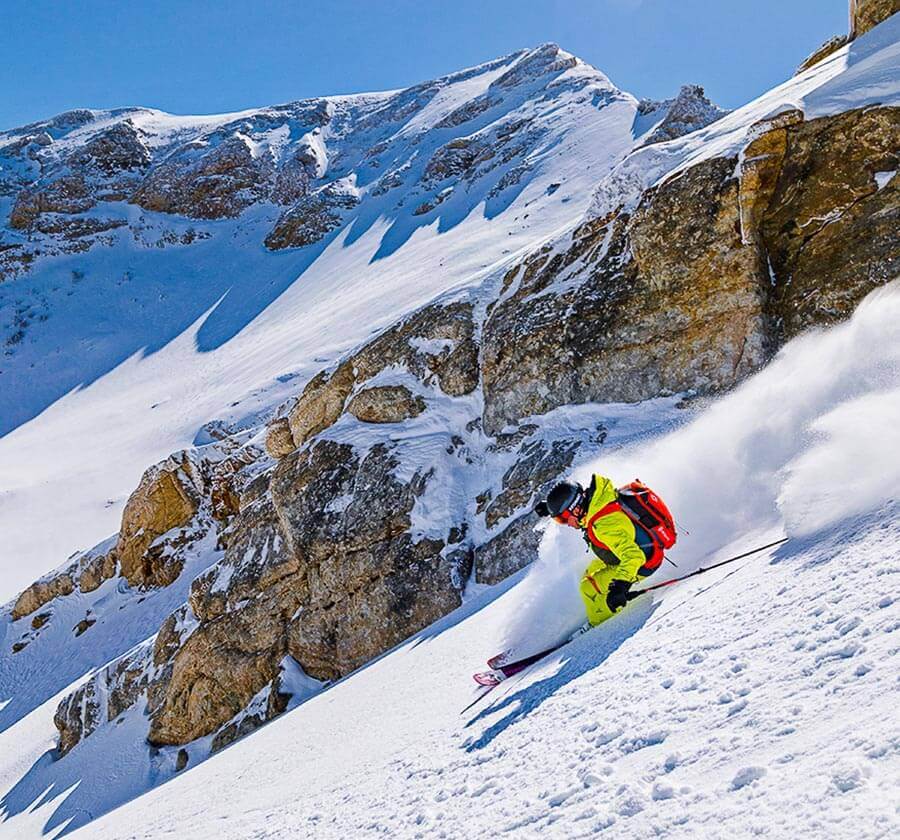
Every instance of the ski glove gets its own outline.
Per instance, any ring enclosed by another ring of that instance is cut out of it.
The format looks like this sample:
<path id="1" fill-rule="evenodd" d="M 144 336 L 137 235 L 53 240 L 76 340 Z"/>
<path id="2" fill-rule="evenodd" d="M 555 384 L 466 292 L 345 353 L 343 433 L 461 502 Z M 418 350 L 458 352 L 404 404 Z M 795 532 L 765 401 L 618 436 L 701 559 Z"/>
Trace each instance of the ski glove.
<path id="1" fill-rule="evenodd" d="M 611 612 L 616 612 L 627 604 L 628 600 L 628 593 L 632 585 L 629 581 L 615 579 L 610 582 L 606 602 L 606 603 Z"/>
<path id="2" fill-rule="evenodd" d="M 545 517 L 550 516 L 551 513 L 547 503 L 544 499 L 535 504 L 534 511 L 539 517 Z"/>

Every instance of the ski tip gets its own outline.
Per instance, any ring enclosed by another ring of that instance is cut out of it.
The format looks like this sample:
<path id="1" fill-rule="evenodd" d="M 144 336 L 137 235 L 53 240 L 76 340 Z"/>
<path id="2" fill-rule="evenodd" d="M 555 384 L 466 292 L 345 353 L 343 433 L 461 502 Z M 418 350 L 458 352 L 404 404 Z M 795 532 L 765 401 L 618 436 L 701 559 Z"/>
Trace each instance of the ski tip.
<path id="1" fill-rule="evenodd" d="M 473 678 L 475 682 L 482 686 L 493 687 L 497 685 L 501 682 L 501 677 L 493 672 L 474 673 Z"/>
<path id="2" fill-rule="evenodd" d="M 487 660 L 487 663 L 490 668 L 495 670 L 499 668 L 508 661 L 511 652 L 507 650 L 494 656 Z"/>

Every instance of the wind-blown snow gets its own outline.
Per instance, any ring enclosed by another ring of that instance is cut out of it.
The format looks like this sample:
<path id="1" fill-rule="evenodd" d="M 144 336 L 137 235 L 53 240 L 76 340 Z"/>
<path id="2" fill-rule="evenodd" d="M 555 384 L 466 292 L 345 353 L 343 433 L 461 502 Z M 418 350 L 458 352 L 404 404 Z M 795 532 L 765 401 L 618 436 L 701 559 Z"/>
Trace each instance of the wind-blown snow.
<path id="1" fill-rule="evenodd" d="M 869 294 L 850 321 L 831 329 L 807 333 L 788 344 L 763 372 L 715 403 L 692 422 L 649 443 L 640 442 L 580 467 L 574 474 L 585 486 L 596 471 L 623 485 L 637 476 L 648 483 L 666 500 L 683 530 L 676 546 L 668 555 L 679 565 L 662 567 L 670 575 L 684 574 L 721 556 L 716 550 L 744 534 L 748 548 L 782 535 L 807 537 L 900 497 L 900 281 Z M 503 646 L 525 645 L 537 650 L 557 642 L 583 622 L 583 606 L 572 584 L 584 568 L 583 550 L 578 532 L 551 528 L 544 535 L 540 559 L 521 586 L 523 601 Z M 537 639 L 533 627 L 542 628 Z"/>

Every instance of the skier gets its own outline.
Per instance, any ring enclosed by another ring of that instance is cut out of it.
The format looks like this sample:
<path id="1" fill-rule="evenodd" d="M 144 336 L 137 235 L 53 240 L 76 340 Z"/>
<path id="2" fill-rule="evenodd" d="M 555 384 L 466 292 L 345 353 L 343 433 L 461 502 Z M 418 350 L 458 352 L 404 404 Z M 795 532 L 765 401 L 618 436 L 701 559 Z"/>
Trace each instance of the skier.
<path id="1" fill-rule="evenodd" d="M 595 557 L 587 567 L 579 587 L 586 609 L 589 625 L 595 626 L 610 618 L 627 604 L 629 591 L 633 583 L 650 575 L 659 568 L 664 558 L 664 550 L 675 544 L 676 536 L 673 518 L 660 498 L 638 480 L 618 490 L 608 478 L 595 473 L 587 490 L 576 483 L 562 482 L 554 486 L 546 499 L 539 502 L 534 509 L 539 516 L 552 516 L 556 522 L 581 530 Z"/>

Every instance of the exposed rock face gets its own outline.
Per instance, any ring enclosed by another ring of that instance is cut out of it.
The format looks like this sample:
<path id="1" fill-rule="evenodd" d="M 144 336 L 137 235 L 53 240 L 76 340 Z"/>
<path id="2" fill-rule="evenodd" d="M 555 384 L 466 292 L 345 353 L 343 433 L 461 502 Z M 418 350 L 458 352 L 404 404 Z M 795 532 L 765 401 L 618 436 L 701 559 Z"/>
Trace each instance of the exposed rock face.
<path id="1" fill-rule="evenodd" d="M 144 643 L 96 673 L 85 683 L 60 703 L 54 717 L 54 723 L 59 733 L 58 753 L 64 755 L 103 724 L 114 720 L 123 712 L 131 707 L 148 687 L 153 671 L 150 655 L 150 643 Z"/>
<path id="2" fill-rule="evenodd" d="M 237 216 L 244 208 L 261 199 L 268 172 L 268 161 L 255 159 L 247 143 L 238 138 L 228 138 L 210 151 L 201 153 L 192 149 L 156 168 L 133 195 L 133 202 L 148 210 L 185 215 L 193 218 L 214 219 Z"/>
<path id="3" fill-rule="evenodd" d="M 93 208 L 95 202 L 90 189 L 83 177 L 78 174 L 60 178 L 32 191 L 26 191 L 19 195 L 9 217 L 10 228 L 24 230 L 30 228 L 43 213 L 76 214 Z"/>
<path id="4" fill-rule="evenodd" d="M 486 431 L 495 432 L 511 421 L 568 403 L 592 401 L 634 401 L 693 388 L 712 390 L 731 386 L 762 361 L 765 349 L 760 338 L 764 304 L 760 293 L 763 268 L 756 250 L 742 245 L 738 221 L 738 183 L 730 178 L 737 161 L 719 159 L 702 164 L 645 196 L 633 218 L 620 215 L 587 223 L 575 233 L 569 250 L 549 258 L 539 252 L 508 282 L 518 287 L 493 310 L 484 328 L 483 368 Z M 566 289 L 548 295 L 548 287 L 566 275 L 572 277 Z"/>
<path id="5" fill-rule="evenodd" d="M 678 95 L 673 99 L 662 102 L 642 101 L 639 108 L 639 115 L 645 115 L 654 111 L 665 111 L 664 118 L 644 142 L 644 145 L 670 140 L 684 135 L 709 125 L 728 113 L 711 102 L 706 95 L 703 87 L 695 85 L 686 85 L 681 87 Z"/>
<path id="6" fill-rule="evenodd" d="M 425 409 L 425 401 L 419 396 L 414 396 L 406 386 L 379 386 L 365 389 L 354 396 L 347 406 L 347 412 L 364 422 L 373 423 L 396 423 L 420 415 Z"/>
<path id="7" fill-rule="evenodd" d="M 796 73 L 801 73 L 823 60 L 844 46 L 849 42 L 850 37 L 846 35 L 842 35 L 832 37 L 803 61 L 798 67 Z"/>
<path id="8" fill-rule="evenodd" d="M 166 627 L 157 638 L 153 659 L 164 674 L 150 689 L 151 741 L 160 744 L 184 743 L 226 724 L 278 675 L 278 663 L 288 652 L 311 677 L 333 679 L 351 671 L 460 604 L 460 583 L 468 572 L 442 556 L 443 544 L 425 539 L 414 543 L 409 534 L 410 511 L 429 481 L 424 474 L 405 484 L 395 479 L 396 457 L 386 446 L 374 447 L 362 460 L 346 445 L 322 440 L 281 460 L 271 476 L 270 492 L 257 487 L 258 496 L 246 504 L 230 529 L 225 559 L 193 582 L 190 605 L 200 624 L 181 643 Z M 172 627 L 185 621 L 177 616 L 169 620 Z M 340 510 L 331 507 L 336 499 L 344 499 Z"/>
<path id="9" fill-rule="evenodd" d="M 289 454 L 296 448 L 294 442 L 289 423 L 287 417 L 278 417 L 269 424 L 265 440 L 266 451 L 273 458 L 281 458 Z"/>
<path id="10" fill-rule="evenodd" d="M 804 122 L 799 112 L 786 113 L 756 128 L 742 158 L 739 178 L 733 178 L 738 160 L 712 158 L 647 191 L 632 215 L 620 213 L 587 222 L 573 234 L 569 248 L 553 255 L 540 251 L 507 276 L 505 297 L 492 311 L 484 327 L 482 372 L 485 397 L 485 430 L 496 433 L 506 423 L 569 403 L 591 401 L 631 401 L 692 389 L 710 392 L 730 387 L 762 364 L 779 344 L 807 327 L 846 317 L 867 292 L 897 275 L 897 191 L 892 180 L 880 188 L 874 173 L 888 175 L 898 168 L 897 108 L 875 108 Z"/>
<path id="11" fill-rule="evenodd" d="M 498 78 L 491 86 L 496 88 L 512 87 L 548 73 L 560 73 L 577 65 L 577 59 L 564 51 L 555 43 L 546 43 L 532 51 L 527 58 L 519 62 L 511 69 Z"/>
<path id="12" fill-rule="evenodd" d="M 900 0 L 851 0 L 850 6 L 851 22 L 851 37 L 857 37 L 864 34 L 886 19 L 900 10 Z"/>
<path id="13" fill-rule="evenodd" d="M 294 447 L 336 422 L 353 391 L 385 368 L 395 366 L 405 368 L 425 385 L 436 384 L 448 395 L 461 396 L 472 392 L 478 385 L 478 348 L 475 341 L 471 304 L 454 304 L 447 306 L 430 306 L 418 312 L 372 341 L 330 373 L 323 372 L 312 379 L 287 416 Z M 287 441 L 276 444 L 273 437 L 273 446 L 279 446 L 278 451 L 289 452 Z"/>
<path id="14" fill-rule="evenodd" d="M 900 276 L 900 186 L 896 173 L 900 166 L 900 108 L 871 108 L 778 128 L 786 133 L 786 144 L 779 174 L 759 227 L 776 281 L 768 304 L 780 344 L 808 327 L 833 323 L 848 317 L 862 298 L 874 288 Z M 875 176 L 886 178 L 882 186 Z"/>
<path id="15" fill-rule="evenodd" d="M 36 612 L 45 604 L 58 597 L 70 594 L 75 590 L 75 584 L 71 572 L 66 572 L 46 579 L 39 580 L 19 595 L 15 603 L 11 614 L 14 621 Z"/>
<path id="16" fill-rule="evenodd" d="M 280 217 L 274 228 L 265 240 L 265 246 L 271 250 L 278 250 L 290 247 L 301 247 L 318 242 L 342 224 L 345 212 L 353 209 L 358 203 L 358 198 L 353 192 L 343 188 L 339 185 L 329 185 L 305 197 Z"/>
<path id="17" fill-rule="evenodd" d="M 164 550 L 164 546 L 154 544 L 156 540 L 174 529 L 187 525 L 199 507 L 200 485 L 192 464 L 183 454 L 180 459 L 174 457 L 146 471 L 138 487 L 130 497 L 125 507 L 116 551 L 120 562 L 122 575 L 133 587 L 166 586 L 181 573 L 181 561 Z"/>
<path id="18" fill-rule="evenodd" d="M 72 157 L 72 164 L 84 167 L 94 167 L 107 176 L 111 176 L 123 171 L 140 170 L 148 166 L 151 161 L 151 155 L 146 145 L 130 120 L 126 120 L 112 126 L 107 130 L 95 136 L 80 150 Z"/>
<path id="19" fill-rule="evenodd" d="M 114 548 L 105 553 L 97 555 L 88 554 L 86 558 L 81 562 L 82 570 L 79 580 L 79 590 L 83 593 L 88 593 L 94 591 L 105 581 L 113 577 L 117 570 L 117 555 Z"/>
<path id="20" fill-rule="evenodd" d="M 33 613 L 56 598 L 68 596 L 74 592 L 76 588 L 83 593 L 94 591 L 105 581 L 115 576 L 117 568 L 117 557 L 114 547 L 106 551 L 93 550 L 82 554 L 64 569 L 51 574 L 37 581 L 20 594 L 14 603 L 10 617 L 15 621 Z"/>

